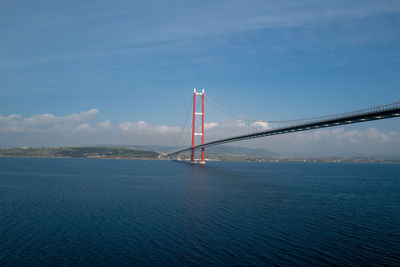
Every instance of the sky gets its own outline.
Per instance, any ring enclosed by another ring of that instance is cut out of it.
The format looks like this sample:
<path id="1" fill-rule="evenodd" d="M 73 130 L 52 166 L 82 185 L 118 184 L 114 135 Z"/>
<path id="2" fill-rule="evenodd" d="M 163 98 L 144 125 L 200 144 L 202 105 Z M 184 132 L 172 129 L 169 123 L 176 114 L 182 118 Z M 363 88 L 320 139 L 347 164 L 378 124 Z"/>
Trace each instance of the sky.
<path id="1" fill-rule="evenodd" d="M 400 101 L 400 1 L 359 1 L 345 0 L 311 1 L 267 1 L 263 0 L 235 1 L 45 1 L 3 0 L 0 6 L 0 147 L 31 146 L 64 146 L 109 144 L 148 145 L 152 144 L 175 146 L 181 131 L 194 88 L 205 88 L 208 96 L 231 113 L 241 117 L 263 120 L 284 120 L 338 113 Z M 360 155 L 365 156 L 386 155 L 400 157 L 400 121 L 396 119 L 386 120 L 256 140 L 235 145 L 267 148 L 282 154 L 303 156 L 318 155 Z M 206 113 L 211 124 L 215 116 Z"/>

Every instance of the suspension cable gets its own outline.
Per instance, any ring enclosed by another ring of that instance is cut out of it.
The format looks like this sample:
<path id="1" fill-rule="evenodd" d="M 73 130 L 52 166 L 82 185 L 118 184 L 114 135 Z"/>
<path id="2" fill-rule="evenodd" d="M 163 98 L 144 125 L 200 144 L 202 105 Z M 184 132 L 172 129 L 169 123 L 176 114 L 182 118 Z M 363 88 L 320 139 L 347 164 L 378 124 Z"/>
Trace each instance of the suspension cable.
<path id="1" fill-rule="evenodd" d="M 323 119 L 331 117 L 337 117 L 359 112 L 364 112 L 368 110 L 373 109 L 381 108 L 394 105 L 399 105 L 400 103 L 400 102 L 396 102 L 389 104 L 381 105 L 369 108 L 363 109 L 358 110 L 350 112 L 333 114 L 329 115 L 314 117 L 304 118 L 289 120 L 267 120 L 247 119 L 235 119 L 233 115 L 228 112 L 227 109 L 224 108 L 215 102 L 212 98 L 207 95 L 208 99 L 216 105 L 221 110 L 224 112 L 233 120 L 248 122 L 257 122 L 278 123 L 284 123 L 299 122 L 312 120 Z"/>
<path id="2" fill-rule="evenodd" d="M 182 128 L 178 141 L 176 145 L 177 148 L 178 146 L 179 145 L 183 135 L 184 131 L 186 128 L 187 123 L 189 115 L 190 115 L 190 111 L 193 104 L 193 100 L 191 97 L 191 101 L 190 99 L 188 109 L 187 111 L 185 121 Z"/>

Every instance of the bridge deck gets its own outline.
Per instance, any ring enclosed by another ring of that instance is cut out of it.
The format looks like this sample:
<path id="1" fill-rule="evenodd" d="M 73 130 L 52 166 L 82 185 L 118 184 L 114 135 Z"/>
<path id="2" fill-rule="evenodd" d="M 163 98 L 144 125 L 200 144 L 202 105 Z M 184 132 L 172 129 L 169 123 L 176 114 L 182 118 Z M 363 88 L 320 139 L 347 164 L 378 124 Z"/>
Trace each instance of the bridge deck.
<path id="1" fill-rule="evenodd" d="M 217 145 L 227 143 L 250 139 L 296 132 L 343 125 L 364 122 L 368 121 L 392 118 L 400 116 L 400 106 L 399 102 L 394 104 L 386 105 L 381 107 L 358 111 L 336 115 L 332 118 L 320 120 L 299 124 L 283 127 L 266 130 L 248 134 L 231 137 L 209 142 L 193 147 L 195 150 L 203 147 L 208 147 Z M 191 147 L 167 154 L 168 157 L 184 152 L 189 151 L 193 148 Z"/>

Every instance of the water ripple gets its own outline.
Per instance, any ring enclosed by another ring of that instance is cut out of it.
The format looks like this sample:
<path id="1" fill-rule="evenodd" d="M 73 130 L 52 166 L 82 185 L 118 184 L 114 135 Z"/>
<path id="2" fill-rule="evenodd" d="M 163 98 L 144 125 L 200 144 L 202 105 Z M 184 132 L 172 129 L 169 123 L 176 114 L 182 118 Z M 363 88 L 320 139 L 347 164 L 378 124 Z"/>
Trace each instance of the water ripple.
<path id="1" fill-rule="evenodd" d="M 319 164 L 249 163 L 231 163 L 213 162 L 202 167 L 163 161 L 123 161 L 58 159 L 4 159 L 0 160 L 0 265 L 179 265 L 191 266 L 204 265 L 274 265 L 278 266 L 297 265 L 387 265 L 396 266 L 400 261 L 400 194 L 399 165 Z"/>

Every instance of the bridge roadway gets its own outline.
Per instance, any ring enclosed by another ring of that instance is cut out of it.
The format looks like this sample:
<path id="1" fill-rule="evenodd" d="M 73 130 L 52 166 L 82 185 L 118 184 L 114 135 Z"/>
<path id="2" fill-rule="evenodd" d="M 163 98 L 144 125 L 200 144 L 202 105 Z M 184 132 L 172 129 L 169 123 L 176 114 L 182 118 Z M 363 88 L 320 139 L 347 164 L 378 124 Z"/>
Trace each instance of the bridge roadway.
<path id="1" fill-rule="evenodd" d="M 350 124 L 363 122 L 377 120 L 392 118 L 400 116 L 400 102 L 396 103 L 363 110 L 345 113 L 337 115 L 333 115 L 327 119 L 315 120 L 315 121 L 298 124 L 260 131 L 253 133 L 236 136 L 213 141 L 192 147 L 195 149 L 199 149 L 203 147 L 208 147 L 227 143 L 263 137 L 283 134 L 310 130 Z M 189 151 L 193 148 L 191 147 L 167 154 L 168 157 L 179 154 L 183 152 Z"/>

